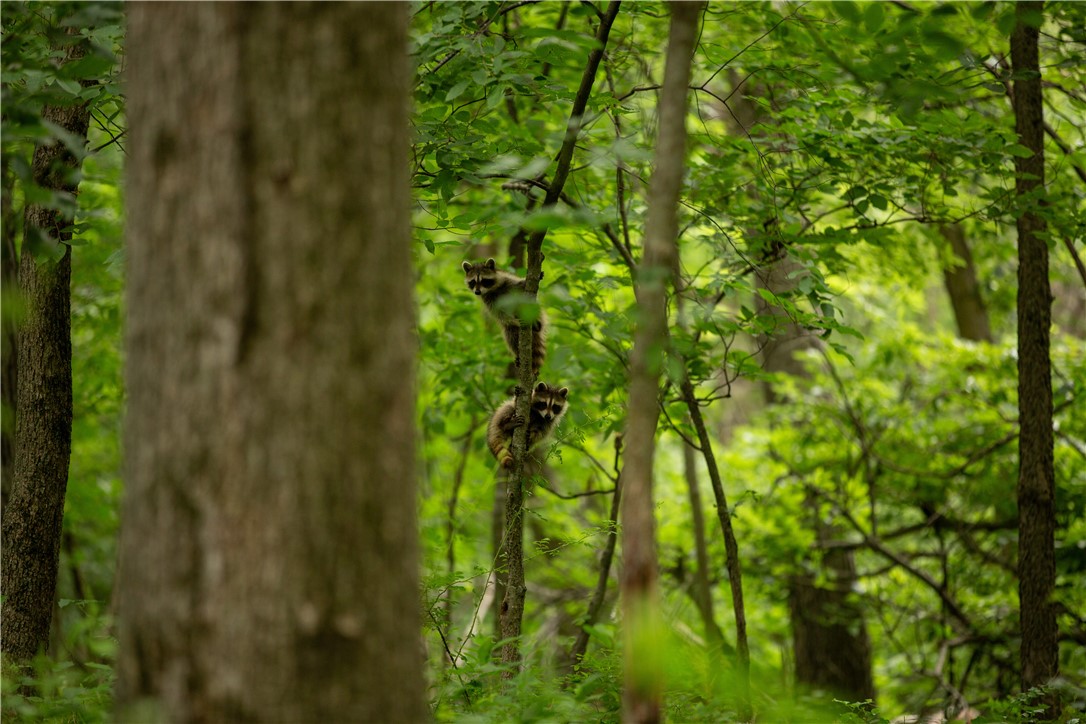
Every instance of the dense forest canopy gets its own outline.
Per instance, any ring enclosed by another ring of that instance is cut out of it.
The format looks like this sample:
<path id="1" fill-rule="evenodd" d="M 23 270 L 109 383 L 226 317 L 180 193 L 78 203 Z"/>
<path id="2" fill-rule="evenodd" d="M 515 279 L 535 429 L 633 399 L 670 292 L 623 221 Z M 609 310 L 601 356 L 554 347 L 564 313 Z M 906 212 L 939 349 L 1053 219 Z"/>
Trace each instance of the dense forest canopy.
<path id="1" fill-rule="evenodd" d="M 1064 2 L 711 2 L 685 14 L 666 2 L 495 2 L 408 3 L 410 216 L 417 368 L 414 389 L 420 631 L 429 715 L 436 720 L 618 721 L 624 694 L 645 684 L 647 710 L 624 705 L 629 720 L 722 721 L 919 721 L 971 717 L 976 721 L 1076 721 L 1086 708 L 1086 3 Z M 118 656 L 117 565 L 126 477 L 124 335 L 135 319 L 124 294 L 160 283 L 129 266 L 125 178 L 164 179 L 138 163 L 179 163 L 191 151 L 163 141 L 139 155 L 129 126 L 132 28 L 120 3 L 3 3 L 4 719 L 112 721 Z M 210 98 L 239 81 L 254 100 L 240 123 L 206 135 L 257 191 L 241 201 L 284 211 L 252 227 L 278 238 L 298 199 L 312 192 L 350 230 L 365 192 L 340 176 L 301 176 L 308 150 L 381 148 L 389 138 L 371 122 L 313 110 L 342 102 L 316 89 L 334 54 L 313 51 L 313 65 L 285 63 L 281 89 L 241 61 L 187 65 L 192 92 L 169 95 L 198 133 Z M 231 37 L 240 58 L 273 58 L 271 39 L 303 52 L 335 35 L 321 7 L 217 4 L 203 12 L 200 39 Z M 54 407 L 29 390 L 60 380 L 38 317 L 69 325 L 70 407 L 37 427 L 71 442 L 49 477 L 31 430 Z M 284 320 L 283 360 L 296 347 L 344 277 L 344 260 L 297 294 L 303 322 L 258 304 L 254 336 Z M 326 253 L 353 260 L 352 241 L 310 234 L 277 248 L 288 280 Z M 528 284 L 489 313 L 464 280 L 488 261 Z M 532 450 L 531 392 L 540 381 L 564 392 L 558 425 Z M 386 335 L 399 315 L 362 313 L 347 300 L 343 334 Z M 229 277 L 218 291 L 248 305 L 281 277 Z M 23 603 L 23 553 L 43 559 L 44 605 Z M 491 416 L 509 398 L 524 414 L 509 429 L 495 460 Z M 624 605 L 640 594 L 627 573 L 647 542 L 645 620 Z M 506 332 L 545 327 L 545 357 L 536 379 L 531 335 Z M 213 180 L 189 177 L 168 188 L 217 193 Z M 345 345 L 345 377 L 371 347 Z M 642 372 L 651 393 L 635 412 L 631 389 Z M 227 213 L 200 219 L 192 228 L 236 227 Z M 140 57 L 182 58 L 144 38 Z M 267 427 L 289 441 L 297 413 Z M 341 409 L 316 396 L 304 415 Z M 683 47 L 683 15 L 691 15 L 692 53 Z M 651 485 L 634 484 L 645 451 Z M 678 201 L 669 198 L 665 178 L 674 167 Z M 646 414 L 647 445 L 631 425 Z M 38 546 L 19 544 L 39 524 Z M 625 518 L 642 503 L 650 518 Z"/>

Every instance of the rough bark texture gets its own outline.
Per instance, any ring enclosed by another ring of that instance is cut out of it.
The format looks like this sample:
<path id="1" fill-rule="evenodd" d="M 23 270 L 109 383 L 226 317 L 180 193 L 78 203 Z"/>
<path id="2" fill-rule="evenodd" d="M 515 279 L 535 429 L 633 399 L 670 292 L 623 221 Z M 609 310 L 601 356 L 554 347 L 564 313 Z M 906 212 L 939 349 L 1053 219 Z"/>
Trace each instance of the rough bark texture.
<path id="1" fill-rule="evenodd" d="M 15 417 L 17 378 L 17 332 L 15 322 L 14 290 L 18 288 L 15 213 L 12 207 L 12 195 L 14 188 L 14 175 L 9 168 L 8 160 L 6 156 L 0 162 L 2 178 L 2 215 L 0 219 L 2 226 L 2 245 L 0 251 L 0 291 L 3 295 L 0 305 L 0 361 L 2 368 L 0 380 L 0 471 L 0 517 L 6 512 L 13 479 Z"/>
<path id="2" fill-rule="evenodd" d="M 3 515 L 2 589 L 3 601 L 3 653 L 15 661 L 26 661 L 47 644 L 53 612 L 61 540 L 64 500 L 70 463 L 72 414 L 71 317 L 70 304 L 71 250 L 61 243 L 71 240 L 70 220 L 56 210 L 30 204 L 24 213 L 24 244 L 19 265 L 19 287 L 24 311 L 16 340 L 17 377 L 13 485 Z M 35 149 L 32 171 L 36 185 L 70 194 L 77 192 L 77 172 L 82 162 L 59 142 Z M 74 137 L 86 141 L 89 113 L 85 105 L 44 108 L 43 118 L 66 129 Z M 32 234 L 36 244 L 52 248 L 39 258 L 30 249 Z M 82 54 L 80 45 L 68 55 L 70 59 Z"/>
<path id="3" fill-rule="evenodd" d="M 1019 143 L 1034 152 L 1029 158 L 1015 158 L 1016 193 L 1025 210 L 1018 218 L 1018 290 L 1017 301 L 1019 432 L 1020 465 L 1017 486 L 1019 521 L 1019 577 L 1022 685 L 1024 689 L 1049 683 L 1059 672 L 1057 612 L 1051 599 L 1055 582 L 1054 538 L 1055 534 L 1052 399 L 1049 334 L 1052 302 L 1048 274 L 1048 246 L 1043 236 L 1047 226 L 1043 217 L 1033 210 L 1043 202 L 1038 196 L 1044 189 L 1043 111 L 1037 27 L 1044 4 L 1040 2 L 1023 2 L 1016 5 L 1017 23 L 1010 40 L 1014 81 L 1013 103 Z M 1047 718 L 1058 716 L 1058 698 L 1049 696 Z"/>
<path id="4" fill-rule="evenodd" d="M 660 721 L 663 684 L 659 653 L 651 648 L 659 614 L 658 573 L 652 493 L 654 455 L 660 381 L 664 366 L 668 328 L 666 289 L 678 264 L 677 236 L 678 230 L 677 209 L 685 165 L 687 89 L 699 17 L 705 3 L 678 3 L 671 5 L 671 25 L 663 83 L 658 108 L 659 123 L 644 238 L 644 252 L 637 276 L 638 321 L 631 361 L 626 440 L 627 454 L 623 472 L 624 496 L 621 509 L 623 564 L 621 583 L 625 645 L 625 683 L 623 697 L 623 721 L 630 722 Z"/>
<path id="5" fill-rule="evenodd" d="M 525 422 L 515 430 L 511 447 L 514 462 L 509 478 L 505 514 L 505 542 L 503 567 L 507 575 L 505 593 L 499 613 L 500 637 L 507 640 L 500 653 L 501 662 L 510 666 L 502 675 L 508 678 L 515 674 L 520 662 L 519 644 L 526 591 L 523 568 L 523 513 L 524 487 L 528 479 L 527 463 L 527 434 L 531 390 L 535 381 L 531 363 L 532 335 L 522 335 L 519 340 L 516 400 L 516 412 Z M 557 157 L 556 169 L 543 202 L 543 208 L 557 204 L 569 173 L 583 118 L 611 27 L 619 11 L 621 2 L 612 0 L 600 21 L 596 36 L 597 44 L 590 53 L 571 111 L 563 143 Z M 542 276 L 542 246 L 546 233 L 546 229 L 535 232 L 528 240 L 525 294 L 534 301 Z"/>
<path id="6" fill-rule="evenodd" d="M 413 306 L 409 224 L 407 5 L 360 3 L 170 3 L 131 5 L 128 31 L 129 75 L 128 282 L 126 489 L 117 590 L 119 641 L 117 703 L 122 721 L 425 721 L 420 641 L 415 507 Z"/>
<path id="7" fill-rule="evenodd" d="M 939 229 L 940 233 L 949 244 L 954 255 L 960 261 L 960 265 L 944 269 L 944 281 L 951 303 L 960 335 L 964 339 L 991 342 L 992 338 L 987 310 L 981 295 L 975 267 L 963 226 L 959 224 L 940 224 Z"/>

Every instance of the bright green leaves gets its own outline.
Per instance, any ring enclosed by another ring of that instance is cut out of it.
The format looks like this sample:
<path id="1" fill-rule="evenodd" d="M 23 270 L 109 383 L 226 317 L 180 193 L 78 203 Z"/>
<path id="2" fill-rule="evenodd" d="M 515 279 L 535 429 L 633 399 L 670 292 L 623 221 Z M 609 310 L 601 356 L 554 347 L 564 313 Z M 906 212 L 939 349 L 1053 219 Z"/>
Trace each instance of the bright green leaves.
<path id="1" fill-rule="evenodd" d="M 86 103 L 90 106 L 92 127 L 107 127 L 113 137 L 124 133 L 118 121 L 121 110 L 118 55 L 122 34 L 118 3 L 56 4 L 35 5 L 19 2 L 4 3 L 2 58 L 3 91 L 1 96 L 4 109 L 0 130 L 6 172 L 13 176 L 5 180 L 4 191 L 17 217 L 28 203 L 58 211 L 63 219 L 73 219 L 79 207 L 73 195 L 36 185 L 30 164 L 36 145 L 59 144 L 76 159 L 83 160 L 90 151 L 81 137 L 42 117 L 45 106 L 64 107 Z M 40 230 L 32 230 L 23 241 L 24 248 L 44 258 L 58 258 L 64 249 Z M 79 183 L 78 173 L 57 166 L 57 173 L 67 173 L 69 183 Z M 69 28 L 79 29 L 77 33 L 68 33 Z M 80 244 L 79 237 L 70 243 Z"/>
<path id="2" fill-rule="evenodd" d="M 450 102 L 459 98 L 467 89 L 470 83 L 470 80 L 462 80 L 454 85 L 445 95 L 445 101 Z"/>

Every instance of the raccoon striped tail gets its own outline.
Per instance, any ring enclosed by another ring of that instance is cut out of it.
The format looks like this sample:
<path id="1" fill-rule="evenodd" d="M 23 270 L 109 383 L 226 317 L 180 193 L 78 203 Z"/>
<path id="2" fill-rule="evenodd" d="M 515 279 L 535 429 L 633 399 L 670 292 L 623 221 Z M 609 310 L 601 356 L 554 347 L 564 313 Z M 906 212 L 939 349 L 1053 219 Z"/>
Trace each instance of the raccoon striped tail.
<path id="1" fill-rule="evenodd" d="M 511 467 L 513 460 L 509 447 L 511 440 L 511 433 L 510 426 L 515 418 L 515 400 L 507 400 L 496 410 L 488 424 L 487 435 L 487 446 L 503 468 Z"/>
<path id="2" fill-rule="evenodd" d="M 537 377 L 545 359 L 546 353 L 546 330 L 540 322 L 533 326 L 532 347 L 532 363 L 533 377 Z"/>
<path id="3" fill-rule="evenodd" d="M 546 328 L 542 322 L 536 322 L 532 328 L 532 365 L 533 377 L 537 377 L 545 359 L 546 353 Z M 503 332 L 507 345 L 514 356 L 514 360 L 518 358 L 519 344 L 519 327 L 515 325 L 504 325 Z"/>
<path id="4" fill-rule="evenodd" d="M 510 441 L 503 437 L 497 438 L 491 437 L 488 441 L 488 445 L 493 455 L 499 462 L 502 468 L 508 469 L 513 466 L 513 458 L 509 446 Z"/>

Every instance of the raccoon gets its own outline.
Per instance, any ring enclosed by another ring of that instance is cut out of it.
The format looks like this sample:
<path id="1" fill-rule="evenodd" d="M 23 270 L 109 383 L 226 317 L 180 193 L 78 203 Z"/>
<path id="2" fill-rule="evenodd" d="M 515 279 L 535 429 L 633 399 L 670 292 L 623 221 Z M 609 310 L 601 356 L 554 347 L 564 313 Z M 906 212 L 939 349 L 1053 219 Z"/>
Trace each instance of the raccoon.
<path id="1" fill-rule="evenodd" d="M 502 303 L 507 298 L 511 301 L 518 295 L 524 295 L 525 280 L 511 273 L 497 270 L 494 259 L 489 259 L 485 262 L 475 263 L 463 262 L 467 285 L 476 295 L 481 297 L 488 311 L 501 325 L 504 338 L 515 359 L 518 358 L 519 333 L 522 323 L 515 315 L 515 311 Z M 532 366 L 533 376 L 537 376 L 543 363 L 546 352 L 546 330 L 547 322 L 545 314 L 540 309 L 540 317 L 532 326 Z"/>
<path id="2" fill-rule="evenodd" d="M 566 410 L 568 391 L 566 387 L 558 388 L 539 382 L 533 390 L 528 431 L 528 449 L 530 450 L 548 437 Z M 515 428 L 520 424 L 521 420 L 515 413 L 515 398 L 506 401 L 496 409 L 488 424 L 487 435 L 487 445 L 503 468 L 511 468 L 513 460 L 510 447 Z"/>

